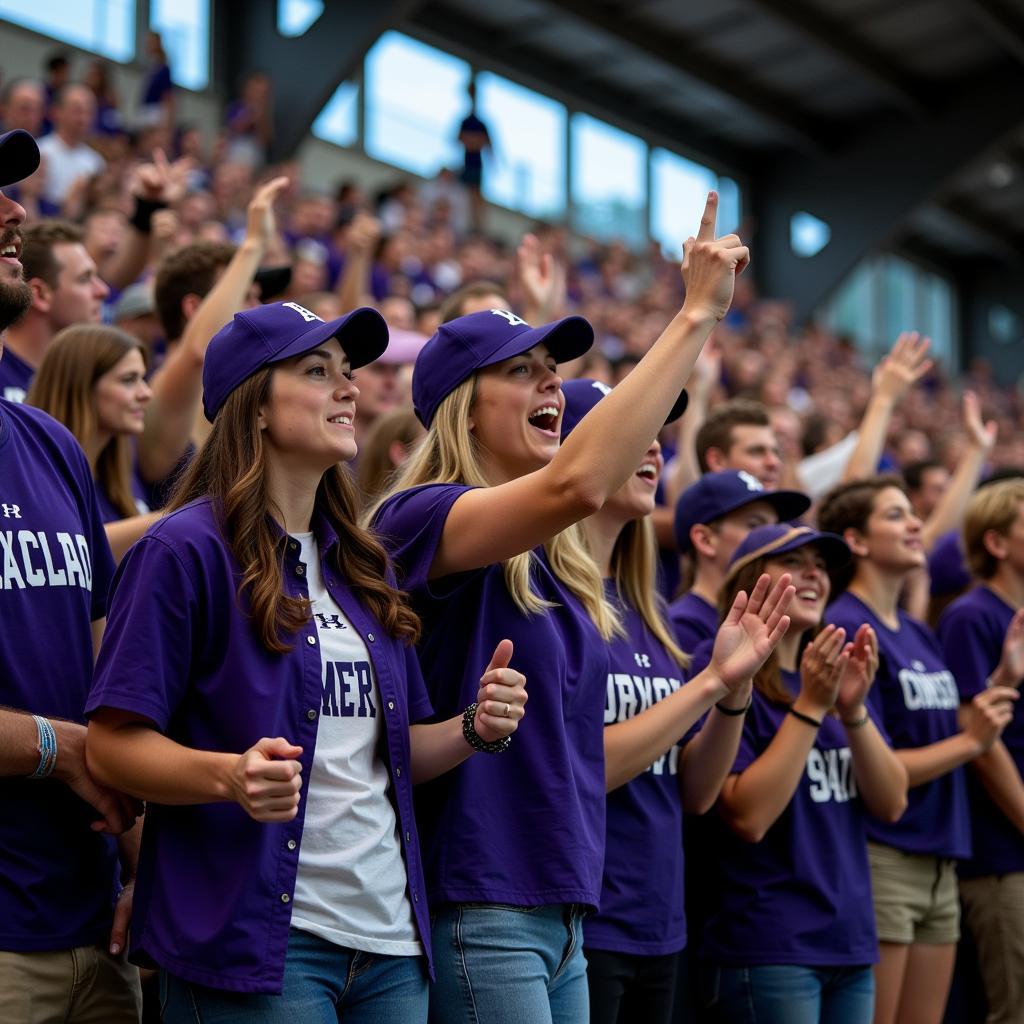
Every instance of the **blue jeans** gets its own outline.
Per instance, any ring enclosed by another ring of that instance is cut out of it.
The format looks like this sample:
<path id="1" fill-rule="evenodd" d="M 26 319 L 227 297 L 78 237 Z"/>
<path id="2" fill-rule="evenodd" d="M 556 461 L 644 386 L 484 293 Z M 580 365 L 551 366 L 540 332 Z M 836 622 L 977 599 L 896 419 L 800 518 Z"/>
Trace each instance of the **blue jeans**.
<path id="1" fill-rule="evenodd" d="M 427 1020 L 428 980 L 424 958 L 388 956 L 344 948 L 316 936 L 293 928 L 289 935 L 282 995 L 231 992 L 190 983 L 161 970 L 161 1019 L 168 1024 L 295 1024 L 336 1024 L 344 1018 L 345 1024 L 422 1024 Z"/>
<path id="2" fill-rule="evenodd" d="M 432 938 L 437 979 L 430 996 L 430 1021 L 434 1024 L 586 1024 L 590 1015 L 585 961 L 582 950 L 582 908 L 571 905 L 528 907 L 473 903 L 443 906 L 433 917 Z"/>
<path id="3" fill-rule="evenodd" d="M 722 1024 L 871 1024 L 874 1006 L 874 979 L 871 967 L 808 967 L 792 965 L 764 965 L 744 967 L 709 967 L 705 968 L 703 986 L 706 1006 Z"/>

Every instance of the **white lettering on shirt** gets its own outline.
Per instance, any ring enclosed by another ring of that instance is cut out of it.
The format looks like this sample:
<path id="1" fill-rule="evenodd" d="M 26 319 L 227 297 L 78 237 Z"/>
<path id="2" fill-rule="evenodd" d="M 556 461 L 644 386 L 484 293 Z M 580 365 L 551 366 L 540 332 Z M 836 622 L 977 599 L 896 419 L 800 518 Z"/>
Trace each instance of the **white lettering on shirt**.
<path id="1" fill-rule="evenodd" d="M 924 664 L 919 661 L 914 661 L 909 668 L 900 669 L 898 679 L 902 689 L 906 708 L 910 710 L 940 710 L 956 709 L 959 704 L 959 696 L 954 676 L 948 669 L 932 672 L 926 671 Z"/>
<path id="2" fill-rule="evenodd" d="M 50 540 L 44 531 L 19 530 L 15 531 L 0 531 L 0 589 L 76 586 L 88 591 L 92 590 L 92 568 L 87 539 L 81 534 L 55 533 Z"/>
<path id="3" fill-rule="evenodd" d="M 850 748 L 844 748 L 821 750 L 812 747 L 807 756 L 806 772 L 811 784 L 809 792 L 813 801 L 820 803 L 830 802 L 845 803 L 857 796 L 857 791 L 855 777 L 852 771 L 852 758 Z"/>

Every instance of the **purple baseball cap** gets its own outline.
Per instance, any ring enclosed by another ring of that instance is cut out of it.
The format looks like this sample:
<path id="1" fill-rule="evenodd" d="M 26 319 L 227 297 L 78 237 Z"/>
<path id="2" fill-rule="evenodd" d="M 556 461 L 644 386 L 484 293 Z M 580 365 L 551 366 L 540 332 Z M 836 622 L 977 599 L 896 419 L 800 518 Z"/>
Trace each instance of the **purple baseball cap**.
<path id="1" fill-rule="evenodd" d="M 374 309 L 367 307 L 359 308 L 340 318 L 327 322 L 298 303 L 284 302 L 264 305 L 235 314 L 234 318 L 213 337 L 207 349 L 203 370 L 203 403 L 205 416 L 211 423 L 231 392 L 245 380 L 264 366 L 303 354 L 334 337 L 339 341 L 353 369 L 378 359 L 388 345 L 388 329 L 383 317 Z"/>
<path id="2" fill-rule="evenodd" d="M 591 409 L 604 397 L 611 392 L 612 388 L 600 381 L 588 379 L 577 379 L 564 382 L 561 389 L 565 398 L 561 424 L 561 441 L 565 439 Z M 665 423 L 667 425 L 677 420 L 686 410 L 688 403 L 688 393 L 683 390 L 670 411 Z"/>
<path id="3" fill-rule="evenodd" d="M 729 563 L 728 572 L 730 576 L 760 557 L 780 555 L 810 544 L 816 545 L 826 563 L 826 568 L 830 572 L 848 565 L 853 557 L 845 540 L 836 534 L 817 531 L 809 527 L 784 522 L 754 528 L 736 549 Z"/>
<path id="4" fill-rule="evenodd" d="M 416 414 L 425 427 L 429 427 L 442 400 L 475 371 L 521 354 L 543 342 L 558 364 L 582 356 L 593 344 L 594 336 L 592 326 L 582 317 L 572 316 L 534 328 L 509 310 L 493 309 L 469 314 L 442 324 L 419 353 L 415 363 L 412 381 L 412 396 Z"/>
<path id="5" fill-rule="evenodd" d="M 786 490 L 767 491 L 757 477 L 745 471 L 724 470 L 705 474 L 680 495 L 675 508 L 674 531 L 678 546 L 683 553 L 691 547 L 690 532 L 693 525 L 710 523 L 746 505 L 763 500 L 773 506 L 781 522 L 799 519 L 812 505 L 811 499 L 801 492 Z"/>
<path id="6" fill-rule="evenodd" d="M 16 129 L 0 134 L 0 188 L 13 184 L 33 174 L 39 166 L 40 156 L 37 144 L 31 134 L 21 129 Z"/>

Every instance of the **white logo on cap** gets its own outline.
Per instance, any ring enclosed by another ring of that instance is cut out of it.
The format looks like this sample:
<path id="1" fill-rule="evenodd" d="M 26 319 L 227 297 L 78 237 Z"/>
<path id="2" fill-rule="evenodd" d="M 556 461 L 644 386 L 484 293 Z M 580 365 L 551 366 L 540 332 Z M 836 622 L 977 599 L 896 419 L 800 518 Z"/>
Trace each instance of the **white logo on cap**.
<path id="1" fill-rule="evenodd" d="M 528 326 L 527 322 L 512 312 L 507 310 L 499 309 L 490 309 L 491 313 L 505 319 L 511 326 L 524 325 Z"/>
<path id="2" fill-rule="evenodd" d="M 592 381 L 591 386 L 595 389 L 601 392 L 604 397 L 610 394 L 612 389 L 604 383 L 599 381 Z"/>
<path id="3" fill-rule="evenodd" d="M 310 322 L 315 321 L 324 322 L 321 317 L 297 303 L 293 302 L 283 302 L 282 306 L 292 309 L 301 315 L 306 322 Z"/>
<path id="4" fill-rule="evenodd" d="M 746 485 L 748 490 L 760 492 L 764 491 L 764 487 L 760 480 L 746 471 L 739 471 L 738 476 Z"/>

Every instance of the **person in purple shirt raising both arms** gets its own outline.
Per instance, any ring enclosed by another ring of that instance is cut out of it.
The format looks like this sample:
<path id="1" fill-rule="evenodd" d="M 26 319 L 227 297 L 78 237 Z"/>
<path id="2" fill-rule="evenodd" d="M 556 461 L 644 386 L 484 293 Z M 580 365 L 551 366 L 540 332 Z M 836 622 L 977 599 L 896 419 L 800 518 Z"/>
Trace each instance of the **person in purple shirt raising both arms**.
<path id="1" fill-rule="evenodd" d="M 363 308 L 327 324 L 296 303 L 277 303 L 239 313 L 210 342 L 204 369 L 204 408 L 214 430 L 172 497 L 168 514 L 128 552 L 115 581 L 107 631 L 89 701 L 88 759 L 99 778 L 149 801 L 132 938 L 133 956 L 160 966 L 164 1021 L 303 1021 L 413 1022 L 426 1020 L 430 936 L 410 787 L 463 761 L 478 747 L 505 743 L 524 713 L 524 678 L 507 667 L 512 645 L 499 642 L 467 713 L 436 724 L 411 726 L 432 713 L 412 646 L 420 624 L 392 583 L 384 548 L 356 523 L 359 495 L 341 463 L 355 454 L 352 426 L 358 392 L 351 369 L 378 357 L 387 345 L 387 327 L 377 312 Z"/>
<path id="2" fill-rule="evenodd" d="M 622 630 L 608 643 L 609 667 L 604 717 L 605 776 L 608 793 L 605 860 L 599 913 L 584 923 L 591 1024 L 669 1023 L 672 1011 L 678 953 L 686 944 L 682 834 L 684 809 L 701 814 L 711 807 L 734 760 L 749 698 L 751 678 L 790 625 L 784 610 L 794 595 L 787 576 L 780 577 L 770 594 L 767 576 L 757 581 L 751 593 L 739 595 L 718 633 L 708 668 L 683 684 L 690 659 L 673 640 L 655 584 L 657 548 L 651 516 L 662 462 L 659 442 L 654 440 L 633 476 L 583 525 L 586 543 L 604 578 L 607 598 L 619 615 Z M 562 385 L 565 398 L 561 432 L 563 439 L 611 389 L 597 381 L 575 380 Z M 686 403 L 685 391 L 670 414 L 669 423 L 681 414 Z M 696 722 L 714 706 L 717 710 L 694 737 Z"/>
<path id="3" fill-rule="evenodd" d="M 987 1024 L 1014 1024 L 1024 1013 L 1024 753 L 1024 716 L 1019 701 L 1001 738 L 975 760 L 967 777 L 974 851 L 972 858 L 957 865 L 964 913 L 974 939 L 988 1007 Z M 937 632 L 947 662 L 956 679 L 962 707 L 990 687 L 1019 687 L 1024 675 L 1024 479 L 1013 479 L 986 486 L 972 498 L 965 516 L 963 532 L 968 561 L 978 585 L 950 605 L 938 623 Z"/>
<path id="4" fill-rule="evenodd" d="M 738 755 L 722 790 L 711 861 L 718 866 L 703 943 L 705 1004 L 722 1024 L 867 1024 L 871 1019 L 874 985 L 870 965 L 877 957 L 865 831 L 866 810 L 894 821 L 906 805 L 906 774 L 864 705 L 877 666 L 877 641 L 869 626 L 857 630 L 850 642 L 844 629 L 821 625 L 830 590 L 828 572 L 849 560 L 849 551 L 840 538 L 790 524 L 775 524 L 754 529 L 736 550 L 719 601 L 724 613 L 736 595 L 766 572 L 774 582 L 787 573 L 797 592 L 788 609 L 792 625 L 754 679 L 753 703 L 745 719 Z M 706 647 L 695 656 L 695 668 L 707 657 Z"/>
<path id="5" fill-rule="evenodd" d="M 690 588 L 669 606 L 668 612 L 680 646 L 691 655 L 704 642 L 713 638 L 719 623 L 717 604 L 719 591 L 734 551 L 751 530 L 759 526 L 798 519 L 811 507 L 811 500 L 800 492 L 767 490 L 758 478 L 745 470 L 723 470 L 706 474 L 684 491 L 675 507 L 674 530 L 680 553 L 692 552 L 694 575 Z"/>
<path id="6" fill-rule="evenodd" d="M 396 556 L 400 584 L 410 591 L 425 625 L 419 651 L 429 692 L 439 715 L 455 711 L 486 661 L 491 636 L 513 638 L 518 668 L 531 679 L 530 723 L 505 755 L 470 762 L 418 795 L 429 895 L 432 904 L 438 980 L 431 996 L 431 1019 L 446 1024 L 474 1021 L 580 1022 L 589 1014 L 581 924 L 584 913 L 599 903 L 605 834 L 604 693 L 608 669 L 607 645 L 619 624 L 599 571 L 574 525 L 596 511 L 632 476 L 673 406 L 707 337 L 730 306 L 736 273 L 746 265 L 748 252 L 735 235 L 714 239 L 717 194 L 711 193 L 697 238 L 687 240 L 682 269 L 688 292 L 682 308 L 634 371 L 559 445 L 563 399 L 555 364 L 583 355 L 593 341 L 592 327 L 578 316 L 534 328 L 505 309 L 475 312 L 442 325 L 417 358 L 412 384 L 414 405 L 428 433 L 375 513 L 375 525 Z"/>
<path id="7" fill-rule="evenodd" d="M 978 695 L 958 719 L 960 701 L 955 680 L 930 629 L 900 609 L 899 602 L 905 583 L 925 562 L 921 520 L 915 515 L 898 477 L 882 476 L 837 486 L 822 499 L 818 514 L 819 526 L 843 536 L 854 553 L 854 563 L 833 578 L 837 589 L 846 588 L 827 611 L 827 621 L 851 632 L 867 622 L 878 638 L 880 667 L 869 701 L 907 772 L 909 783 L 908 809 L 899 822 L 868 820 L 873 899 L 880 943 L 880 961 L 876 969 L 877 995 L 876 1024 L 914 1021 L 935 1024 L 942 1020 L 954 964 L 960 913 L 954 861 L 970 856 L 971 839 L 963 765 L 991 746 L 1010 719 L 1016 692 L 1001 686 Z"/>

